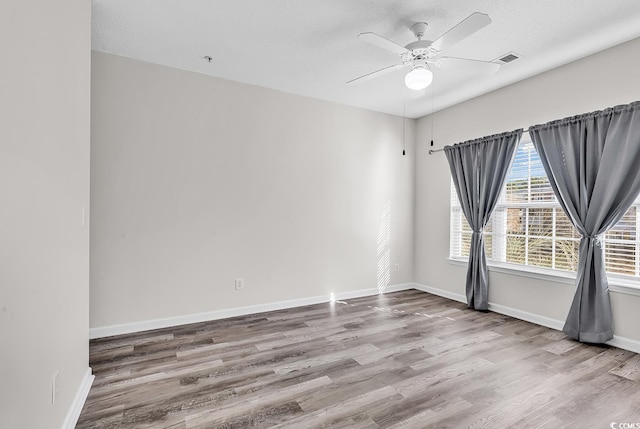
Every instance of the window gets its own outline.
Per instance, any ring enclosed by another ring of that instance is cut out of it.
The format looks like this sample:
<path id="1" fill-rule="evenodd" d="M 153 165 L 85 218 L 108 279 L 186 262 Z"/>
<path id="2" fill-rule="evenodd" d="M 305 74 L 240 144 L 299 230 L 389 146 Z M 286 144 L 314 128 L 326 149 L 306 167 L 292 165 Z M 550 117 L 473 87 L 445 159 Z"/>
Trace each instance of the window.
<path id="1" fill-rule="evenodd" d="M 485 230 L 485 250 L 488 261 L 555 270 L 575 271 L 577 267 L 579 241 L 581 237 L 561 208 L 548 181 L 539 157 L 526 132 L 522 137 L 495 210 Z M 640 196 L 623 217 L 604 237 L 605 260 L 607 272 L 613 275 L 640 277 Z M 461 211 L 455 188 L 451 183 L 451 217 L 450 252 L 452 258 L 468 258 L 471 237 L 471 230 Z"/>

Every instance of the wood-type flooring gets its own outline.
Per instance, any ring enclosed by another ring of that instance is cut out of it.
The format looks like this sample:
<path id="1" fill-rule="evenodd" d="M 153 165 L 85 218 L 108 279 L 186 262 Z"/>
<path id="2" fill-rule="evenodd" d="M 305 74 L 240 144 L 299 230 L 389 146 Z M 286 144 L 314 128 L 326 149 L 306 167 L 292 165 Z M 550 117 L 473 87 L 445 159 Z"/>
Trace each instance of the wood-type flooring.
<path id="1" fill-rule="evenodd" d="M 416 290 L 399 292 L 270 312 L 94 340 L 90 344 L 90 364 L 96 377 L 76 428 L 266 428 L 516 428 L 619 428 L 624 424 L 640 424 L 640 355 L 617 348 L 582 344 L 568 339 L 563 333 L 495 313 L 470 311 L 465 305 Z"/>

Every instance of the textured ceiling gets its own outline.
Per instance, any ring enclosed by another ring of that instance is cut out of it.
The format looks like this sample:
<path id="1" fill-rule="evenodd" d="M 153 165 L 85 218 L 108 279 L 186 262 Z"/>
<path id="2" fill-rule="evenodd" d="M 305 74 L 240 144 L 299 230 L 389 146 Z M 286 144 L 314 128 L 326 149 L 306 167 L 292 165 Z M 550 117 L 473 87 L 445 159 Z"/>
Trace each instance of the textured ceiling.
<path id="1" fill-rule="evenodd" d="M 421 0 L 92 0 L 92 49 L 100 51 L 301 95 L 398 115 L 419 117 L 640 36 L 640 0 Z M 429 25 L 424 39 L 433 40 L 475 11 L 488 14 L 494 22 L 449 49 L 445 55 L 490 61 L 512 51 L 522 56 L 489 76 L 455 70 L 434 69 L 434 84 L 422 92 L 409 91 L 404 85 L 405 68 L 380 77 L 356 84 L 345 84 L 351 79 L 399 62 L 397 55 L 365 43 L 356 36 L 363 32 L 374 32 L 402 45 L 416 40 L 408 28 L 416 22 L 426 21 Z M 214 58 L 210 63 L 204 60 L 205 55 Z"/>

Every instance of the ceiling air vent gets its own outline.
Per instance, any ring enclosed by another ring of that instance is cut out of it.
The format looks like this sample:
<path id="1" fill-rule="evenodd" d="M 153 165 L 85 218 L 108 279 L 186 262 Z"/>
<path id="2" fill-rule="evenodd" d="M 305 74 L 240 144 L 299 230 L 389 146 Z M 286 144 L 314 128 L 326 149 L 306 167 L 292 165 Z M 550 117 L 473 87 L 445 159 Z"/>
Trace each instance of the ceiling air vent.
<path id="1" fill-rule="evenodd" d="M 519 55 L 513 52 L 512 52 L 502 55 L 502 56 L 495 60 L 495 62 L 498 62 L 503 64 L 507 64 L 516 60 L 521 57 Z"/>

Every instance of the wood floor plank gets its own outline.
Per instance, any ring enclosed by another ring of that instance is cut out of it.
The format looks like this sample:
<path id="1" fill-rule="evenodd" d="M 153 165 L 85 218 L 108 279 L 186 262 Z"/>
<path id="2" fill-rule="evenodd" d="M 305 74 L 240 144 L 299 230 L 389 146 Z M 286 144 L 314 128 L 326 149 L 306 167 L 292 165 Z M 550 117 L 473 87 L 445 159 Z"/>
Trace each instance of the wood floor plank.
<path id="1" fill-rule="evenodd" d="M 320 409 L 275 426 L 273 428 L 299 428 L 324 427 L 331 426 L 332 422 L 337 420 L 344 416 L 348 417 L 361 411 L 369 407 L 374 407 L 379 403 L 390 400 L 395 397 L 399 399 L 400 395 L 394 389 L 389 386 L 385 386 L 375 390 L 341 401 Z"/>
<path id="2" fill-rule="evenodd" d="M 349 358 L 351 356 L 378 351 L 378 348 L 370 344 L 366 344 L 364 345 L 319 356 L 295 361 L 275 368 L 275 372 L 278 374 L 284 374 L 304 368 L 309 368 L 323 364 Z"/>
<path id="3" fill-rule="evenodd" d="M 464 304 L 414 290 L 405 291 L 180 326 L 94 340 L 90 344 L 90 363 L 96 377 L 79 419 L 77 429 L 193 429 L 216 428 L 404 428 L 507 428 L 608 427 L 611 422 L 640 422 L 640 355 L 612 347 L 581 344 L 566 337 L 563 333 L 495 313 L 470 311 Z"/>
<path id="4" fill-rule="evenodd" d="M 626 378 L 630 380 L 636 381 L 640 380 L 640 355 L 637 355 L 632 358 L 628 360 L 617 368 L 610 371 L 610 373 L 622 377 Z"/>
<path id="5" fill-rule="evenodd" d="M 456 398 L 437 407 L 431 408 L 413 415 L 410 417 L 387 427 L 390 429 L 422 429 L 428 427 L 436 427 L 441 420 L 453 417 L 459 413 L 459 412 L 472 407 L 472 404 L 460 398 Z"/>
<path id="6" fill-rule="evenodd" d="M 279 403 L 292 401 L 292 399 L 306 391 L 315 389 L 332 383 L 331 379 L 327 376 L 323 376 L 318 378 L 300 383 L 296 385 L 283 389 L 259 395 L 250 401 L 246 401 L 239 404 L 232 404 L 226 407 L 222 407 L 212 410 L 207 410 L 186 416 L 185 421 L 188 429 L 199 427 L 203 425 L 213 425 L 222 423 L 230 417 L 237 417 L 254 412 L 258 408 L 262 408 L 267 404 L 273 403 L 275 407 Z"/>

